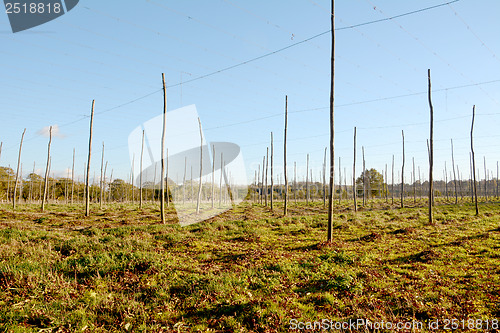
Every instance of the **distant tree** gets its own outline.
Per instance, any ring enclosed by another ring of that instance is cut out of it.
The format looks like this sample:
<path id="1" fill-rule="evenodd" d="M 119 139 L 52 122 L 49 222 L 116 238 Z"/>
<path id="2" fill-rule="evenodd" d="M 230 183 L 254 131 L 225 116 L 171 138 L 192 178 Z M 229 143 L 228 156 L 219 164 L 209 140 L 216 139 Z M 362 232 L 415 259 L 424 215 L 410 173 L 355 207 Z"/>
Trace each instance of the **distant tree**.
<path id="1" fill-rule="evenodd" d="M 362 186 L 357 186 L 357 195 L 361 197 L 363 194 L 363 179 L 365 179 L 367 183 L 365 188 L 369 188 L 367 195 L 367 197 L 373 197 L 378 196 L 384 193 L 385 189 L 383 177 L 376 169 L 372 168 L 373 169 L 366 170 L 356 180 L 356 184 Z"/>
<path id="2" fill-rule="evenodd" d="M 12 184 L 8 183 L 13 181 L 15 178 L 15 173 L 13 169 L 9 167 L 0 167 L 0 200 L 7 200 L 7 192 L 11 192 L 13 188 L 12 189 Z"/>
<path id="3" fill-rule="evenodd" d="M 114 179 L 110 185 L 111 197 L 113 201 L 123 201 L 125 197 L 126 192 L 131 188 L 131 185 L 126 183 L 124 180 L 120 179 Z"/>

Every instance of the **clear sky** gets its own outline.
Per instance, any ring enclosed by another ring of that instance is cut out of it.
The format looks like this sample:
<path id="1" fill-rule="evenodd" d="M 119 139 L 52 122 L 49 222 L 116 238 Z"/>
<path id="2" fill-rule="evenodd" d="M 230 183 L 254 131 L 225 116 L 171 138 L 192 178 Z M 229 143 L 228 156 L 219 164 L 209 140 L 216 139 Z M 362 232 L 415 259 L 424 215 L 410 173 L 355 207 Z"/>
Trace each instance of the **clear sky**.
<path id="1" fill-rule="evenodd" d="M 110 1 L 82 0 L 73 10 L 55 20 L 27 31 L 12 34 L 6 13 L 0 13 L 1 69 L 0 82 L 1 116 L 0 139 L 3 143 L 0 165 L 16 168 L 19 143 L 23 129 L 27 129 L 22 155 L 23 172 L 26 177 L 35 162 L 40 175 L 46 162 L 47 137 L 43 128 L 58 125 L 58 133 L 52 144 L 53 170 L 63 176 L 71 166 L 73 147 L 77 153 L 77 173 L 81 178 L 87 156 L 90 106 L 95 98 L 94 139 L 92 169 L 99 173 L 101 146 L 105 142 L 105 157 L 116 178 L 125 178 L 130 171 L 128 137 L 133 129 L 162 112 L 161 72 L 166 74 L 169 111 L 195 103 L 207 141 L 229 141 L 241 146 L 248 174 L 251 180 L 269 145 L 270 133 L 274 131 L 276 179 L 282 174 L 284 97 L 288 94 L 289 123 L 288 162 L 291 172 L 296 161 L 302 178 L 308 152 L 315 178 L 319 178 L 324 149 L 329 141 L 330 33 L 263 58 L 204 78 L 197 78 L 291 45 L 330 29 L 330 2 L 322 0 L 270 1 L 213 0 L 209 1 L 164 1 L 160 0 Z M 451 4 L 393 19 L 351 28 L 345 27 L 387 18 L 444 3 L 437 0 L 336 0 L 335 117 L 335 142 L 336 168 L 340 157 L 350 180 L 352 172 L 353 127 L 357 126 L 358 162 L 364 145 L 366 167 L 381 170 L 388 164 L 390 182 L 390 166 L 394 154 L 396 170 L 400 170 L 402 157 L 401 130 L 405 131 L 406 178 L 409 182 L 412 156 L 426 180 L 428 163 L 426 141 L 429 136 L 429 109 L 427 99 L 427 68 L 431 69 L 435 118 L 435 174 L 441 180 L 445 161 L 449 172 L 451 163 L 450 139 L 454 140 L 455 160 L 464 178 L 468 178 L 472 105 L 476 104 L 475 149 L 480 178 L 484 178 L 483 157 L 496 178 L 496 164 L 500 157 L 500 19 L 500 2 L 496 0 L 461 0 Z"/>

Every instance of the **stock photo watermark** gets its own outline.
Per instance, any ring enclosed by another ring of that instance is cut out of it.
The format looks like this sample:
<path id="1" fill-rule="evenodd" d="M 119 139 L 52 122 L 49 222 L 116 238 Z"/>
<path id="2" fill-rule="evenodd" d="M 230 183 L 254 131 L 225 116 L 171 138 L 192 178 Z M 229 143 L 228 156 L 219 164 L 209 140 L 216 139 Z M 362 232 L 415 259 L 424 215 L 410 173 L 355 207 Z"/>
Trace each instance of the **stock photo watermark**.
<path id="1" fill-rule="evenodd" d="M 166 183 L 168 201 L 173 204 L 180 224 L 184 226 L 203 221 L 226 211 L 243 201 L 248 192 L 247 176 L 242 154 L 239 145 L 229 142 L 207 142 L 203 132 L 195 105 L 189 105 L 166 113 L 165 162 L 166 171 L 162 178 L 161 171 L 161 144 L 163 124 L 163 115 L 150 119 L 134 129 L 130 134 L 128 139 L 129 155 L 134 175 L 133 179 L 134 185 L 140 184 L 154 186 L 163 178 Z"/>
<path id="2" fill-rule="evenodd" d="M 13 33 L 24 31 L 51 21 L 63 15 L 73 9 L 79 2 L 79 0 L 4 0 L 5 12 L 7 14 L 11 27 Z"/>
<path id="3" fill-rule="evenodd" d="M 403 321 L 399 322 L 385 321 L 372 321 L 368 319 L 358 319 L 351 319 L 343 321 L 336 321 L 329 319 L 321 319 L 317 321 L 300 321 L 296 319 L 290 319 L 288 328 L 291 330 L 333 330 L 337 331 L 342 330 L 350 331 L 365 330 L 375 331 L 382 330 L 419 330 L 426 329 L 431 331 L 438 330 L 492 330 L 496 330 L 500 328 L 500 319 L 436 319 L 423 321 Z"/>

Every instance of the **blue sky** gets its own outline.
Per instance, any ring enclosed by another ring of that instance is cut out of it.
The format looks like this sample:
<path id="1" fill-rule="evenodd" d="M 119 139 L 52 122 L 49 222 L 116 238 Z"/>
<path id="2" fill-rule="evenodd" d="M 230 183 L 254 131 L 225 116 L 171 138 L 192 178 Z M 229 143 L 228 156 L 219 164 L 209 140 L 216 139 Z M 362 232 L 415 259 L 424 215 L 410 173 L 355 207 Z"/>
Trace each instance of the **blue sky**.
<path id="1" fill-rule="evenodd" d="M 275 138 L 276 180 L 282 172 L 282 149 L 284 101 L 288 94 L 289 124 L 288 162 L 291 173 L 295 161 L 303 176 L 308 152 L 315 179 L 319 177 L 324 149 L 329 143 L 329 124 L 330 34 L 325 35 L 256 61 L 192 82 L 187 81 L 274 51 L 330 29 L 329 1 L 320 0 L 280 1 L 239 1 L 235 0 L 185 1 L 140 0 L 127 2 L 83 0 L 71 11 L 55 20 L 25 32 L 11 33 L 6 13 L 0 14 L 1 63 L 0 90 L 2 123 L 0 136 L 3 146 L 0 165 L 17 166 L 17 152 L 22 131 L 27 128 L 22 155 L 24 174 L 32 169 L 35 161 L 41 175 L 46 161 L 47 138 L 39 132 L 49 125 L 59 125 L 59 136 L 52 141 L 53 170 L 61 176 L 71 167 L 73 147 L 77 151 L 76 174 L 82 177 L 88 146 L 89 113 L 92 100 L 96 100 L 95 109 L 92 169 L 99 173 L 101 146 L 105 142 L 105 157 L 116 178 L 125 178 L 130 171 L 128 136 L 135 127 L 162 113 L 161 72 L 167 80 L 168 111 L 195 103 L 208 141 L 228 141 L 240 144 L 250 180 L 265 154 L 272 130 Z M 455 160 L 464 178 L 469 178 L 470 127 L 472 104 L 476 104 L 475 149 L 480 178 L 484 178 L 483 157 L 496 178 L 496 164 L 500 157 L 500 41 L 498 37 L 500 2 L 493 0 L 461 0 L 451 4 L 406 16 L 336 32 L 335 92 L 336 164 L 340 155 L 350 180 L 352 172 L 353 127 L 357 125 L 358 161 L 364 145 L 366 165 L 381 170 L 388 164 L 389 170 L 394 154 L 396 171 L 402 168 L 401 130 L 405 131 L 406 179 L 410 181 L 411 158 L 420 167 L 423 179 L 427 179 L 427 139 L 429 135 L 429 111 L 427 99 L 427 68 L 431 69 L 435 118 L 435 173 L 440 180 L 445 161 L 449 172 L 451 163 L 450 139 L 454 140 Z M 394 16 L 443 3 L 435 0 L 403 1 L 354 0 L 336 2 L 336 27 L 341 28 Z M 357 176 L 362 171 L 358 162 Z"/>

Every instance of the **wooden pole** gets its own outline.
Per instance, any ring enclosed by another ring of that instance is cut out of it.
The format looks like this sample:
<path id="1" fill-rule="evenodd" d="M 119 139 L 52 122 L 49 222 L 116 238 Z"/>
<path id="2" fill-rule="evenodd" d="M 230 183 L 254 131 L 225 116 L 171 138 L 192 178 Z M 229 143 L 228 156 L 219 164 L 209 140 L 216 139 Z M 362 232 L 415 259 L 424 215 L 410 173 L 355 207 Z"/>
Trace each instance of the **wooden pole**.
<path id="1" fill-rule="evenodd" d="M 310 203 L 309 202 L 309 168 L 309 154 L 307 154 L 306 171 L 306 204 Z"/>
<path id="2" fill-rule="evenodd" d="M 365 163 L 364 150 L 364 146 L 362 146 L 362 156 L 363 174 L 363 206 L 365 205 L 366 197 L 366 172 Z"/>
<path id="3" fill-rule="evenodd" d="M 334 0 L 332 0 L 331 3 L 331 66 L 330 89 L 330 189 L 329 193 L 328 222 L 327 241 L 330 242 L 333 240 L 333 206 L 334 184 L 334 116 L 334 70 L 335 48 L 335 21 Z"/>
<path id="4" fill-rule="evenodd" d="M 431 78 L 430 69 L 428 69 L 428 100 L 430 111 L 430 136 L 429 143 L 430 141 L 429 152 L 429 208 L 428 206 L 429 212 L 429 224 L 433 224 L 433 214 L 432 210 L 433 202 L 433 109 L 431 97 Z"/>
<path id="5" fill-rule="evenodd" d="M 167 194 L 166 202 L 167 208 L 169 207 L 170 203 L 170 199 L 169 180 L 169 157 L 168 148 L 166 148 L 166 174 L 165 179 L 166 185 L 166 196 Z"/>
<path id="6" fill-rule="evenodd" d="M 224 168 L 223 157 L 223 152 L 221 152 L 221 169 L 220 180 L 219 197 L 219 207 L 221 207 L 222 197 L 222 179 L 224 171 L 223 168 Z M 266 200 L 266 206 L 267 204 L 267 198 Z M 266 170 L 266 174 L 267 176 L 267 172 Z M 267 190 L 267 186 L 266 184 L 266 188 Z M 267 183 L 267 178 L 266 181 Z"/>
<path id="7" fill-rule="evenodd" d="M 130 176 L 131 184 L 131 188 L 132 194 L 131 192 L 132 198 L 132 202 L 134 205 L 135 201 L 135 185 L 134 187 L 135 179 L 135 154 L 133 154 L 133 157 L 131 171 L 131 178 Z"/>
<path id="8" fill-rule="evenodd" d="M 50 152 L 52 136 L 52 126 L 50 126 L 49 131 L 49 137 L 48 150 L 46 168 L 44 183 L 43 194 L 42 202 L 41 207 L 41 211 L 43 212 L 45 208 L 45 202 L 47 201 L 48 189 L 48 184 L 50 161 L 51 157 L 50 156 Z"/>
<path id="9" fill-rule="evenodd" d="M 353 193 L 354 207 L 354 211 L 357 212 L 357 200 L 356 181 L 356 127 L 354 127 L 354 135 L 353 154 Z"/>
<path id="10" fill-rule="evenodd" d="M 461 196 L 461 200 L 463 201 L 463 197 L 462 182 L 461 175 L 460 173 L 458 164 L 457 163 L 457 168 L 458 180 L 460 196 Z"/>
<path id="11" fill-rule="evenodd" d="M 387 166 L 387 162 L 385 165 L 385 187 L 384 185 L 385 191 L 385 200 L 387 204 L 388 202 L 388 181 Z"/>
<path id="12" fill-rule="evenodd" d="M 100 172 L 101 170 L 100 179 L 100 197 L 99 201 L 100 209 L 102 209 L 103 193 L 104 184 L 103 183 L 103 176 L 104 158 L 104 141 L 102 144 L 102 152 L 101 163 L 101 167 Z"/>
<path id="13" fill-rule="evenodd" d="M 266 156 L 263 156 L 262 173 L 261 189 L 260 198 L 260 204 L 263 204 L 264 196 L 264 186 L 265 168 L 265 164 Z"/>
<path id="14" fill-rule="evenodd" d="M 141 155 L 140 160 L 140 171 L 139 169 L 140 175 L 140 209 L 142 209 L 143 205 L 143 176 L 142 178 L 143 172 L 143 160 L 144 142 L 145 130 L 143 130 L 142 133 Z"/>
<path id="15" fill-rule="evenodd" d="M 101 203 L 102 201 L 101 207 L 102 209 L 102 204 L 104 203 L 106 199 L 105 192 L 106 176 L 108 161 L 106 161 L 104 169 L 103 179 L 102 184 L 102 191 L 101 189 L 102 196 Z"/>
<path id="16" fill-rule="evenodd" d="M 72 185 L 71 190 L 71 203 L 73 206 L 74 198 L 74 178 L 75 160 L 75 147 L 73 150 L 73 155 L 72 170 L 72 174 L 71 181 Z"/>
<path id="17" fill-rule="evenodd" d="M 447 202 L 449 198 L 448 197 L 448 189 L 447 174 L 446 159 L 445 162 L 445 168 L 444 173 L 445 189 L 446 200 Z"/>
<path id="18" fill-rule="evenodd" d="M 296 163 L 294 160 L 294 198 L 296 205 L 297 203 L 297 187 L 296 174 L 297 176 L 296 167 Z"/>
<path id="19" fill-rule="evenodd" d="M 112 186 L 113 172 L 113 168 L 111 171 L 109 182 L 109 189 L 108 198 L 108 202 L 111 202 L 112 196 Z"/>
<path id="20" fill-rule="evenodd" d="M 341 158 L 339 155 L 339 205 L 341 204 L 342 192 L 342 181 L 341 164 Z"/>
<path id="21" fill-rule="evenodd" d="M 185 164 L 183 180 L 183 204 L 185 204 L 186 196 L 186 185 L 187 167 L 187 156 L 185 156 Z"/>
<path id="22" fill-rule="evenodd" d="M 155 193 L 156 191 L 156 177 L 157 169 L 157 165 L 155 162 L 155 167 L 153 183 L 153 189 L 152 198 L 152 202 L 153 204 L 155 199 L 156 193 Z"/>
<path id="23" fill-rule="evenodd" d="M 451 138 L 451 150 L 452 160 L 452 164 L 454 179 L 455 198 L 455 204 L 459 203 L 458 202 L 458 201 L 457 182 L 455 170 L 454 156 L 453 141 Z"/>
<path id="24" fill-rule="evenodd" d="M 160 206 L 161 222 L 166 225 L 165 212 L 165 199 L 164 195 L 165 187 L 165 178 L 164 180 L 165 172 L 165 144 L 166 122 L 166 116 L 167 102 L 166 89 L 164 73 L 162 73 L 163 95 L 164 95 L 163 118 L 162 138 L 161 149 L 161 175 L 160 179 L 161 185 L 160 193 L 161 191 Z"/>
<path id="25" fill-rule="evenodd" d="M 19 201 L 23 200 L 22 199 L 23 191 L 23 178 L 22 173 L 23 175 L 22 166 L 22 162 L 20 165 L 20 172 L 19 185 L 20 183 L 19 188 L 20 188 L 19 195 Z"/>
<path id="26" fill-rule="evenodd" d="M 200 209 L 200 205 L 202 190 L 202 173 L 203 167 L 202 169 L 203 153 L 203 137 L 201 123 L 199 116 L 198 118 L 199 127 L 200 135 L 200 175 L 198 193 L 197 199 L 196 214 L 199 214 Z"/>
<path id="27" fill-rule="evenodd" d="M 402 155 L 403 153 L 402 160 L 402 165 L 401 182 L 401 208 L 404 208 L 404 170 L 405 160 L 404 141 L 404 132 L 402 129 L 402 142 L 403 148 Z"/>
<path id="28" fill-rule="evenodd" d="M 273 160 L 274 153 L 273 144 L 273 132 L 271 132 L 271 172 L 270 179 L 271 183 L 270 196 L 270 207 L 272 211 L 273 209 L 274 185 L 273 166 L 274 165 Z"/>
<path id="29" fill-rule="evenodd" d="M 470 185 L 471 200 L 472 204 L 474 201 L 474 193 L 473 178 L 472 160 L 472 156 L 471 152 L 469 152 L 470 170 L 470 182 L 469 187 Z"/>
<path id="30" fill-rule="evenodd" d="M 473 130 L 475 115 L 475 104 L 473 107 L 473 112 L 471 128 L 470 136 L 471 138 L 471 147 L 472 165 L 473 177 L 474 193 L 475 207 L 476 215 L 480 214 L 479 213 L 478 208 L 477 194 L 476 175 L 475 158 L 473 144 Z"/>
<path id="31" fill-rule="evenodd" d="M 415 164 L 414 157 L 412 157 L 413 171 L 413 192 L 414 202 L 414 206 L 416 203 L 416 181 L 415 168 Z"/>
<path id="32" fill-rule="evenodd" d="M 285 118 L 284 139 L 284 180 L 285 184 L 284 209 L 284 214 L 286 217 L 287 213 L 288 193 L 288 188 L 287 167 L 287 155 L 286 151 L 287 139 L 287 121 L 288 117 L 287 104 L 287 95 L 285 98 Z"/>
<path id="33" fill-rule="evenodd" d="M 344 187 L 346 194 L 346 198 L 347 200 L 349 196 L 348 195 L 347 182 L 347 178 L 346 167 L 344 167 Z"/>
<path id="34" fill-rule="evenodd" d="M 326 207 L 326 165 L 327 151 L 327 147 L 325 147 L 324 153 L 323 170 L 323 205 L 325 209 Z"/>
<path id="35" fill-rule="evenodd" d="M 499 163 L 497 160 L 497 171 L 496 188 L 496 196 L 498 200 L 499 194 Z"/>
<path id="36" fill-rule="evenodd" d="M 392 155 L 392 168 L 391 185 L 391 203 L 393 206 L 394 202 L 394 155 Z"/>
<path id="37" fill-rule="evenodd" d="M 487 183 L 488 180 L 487 173 L 486 163 L 485 156 L 483 156 L 484 166 L 485 180 L 484 191 L 485 195 L 485 199 L 486 201 L 488 200 Z"/>
<path id="38" fill-rule="evenodd" d="M 18 162 L 15 181 L 14 187 L 13 204 L 13 209 L 16 209 L 16 201 L 17 187 L 19 176 L 19 171 L 21 162 L 21 156 L 22 146 L 26 130 L 25 128 L 22 134 L 19 150 L 18 161 Z"/>
<path id="39" fill-rule="evenodd" d="M 269 147 L 267 147 L 266 150 L 266 162 L 265 179 L 265 205 L 267 208 L 268 198 L 268 173 L 269 155 Z"/>
<path id="40" fill-rule="evenodd" d="M 90 176 L 89 178 L 90 173 L 91 155 L 92 142 L 93 126 L 93 120 L 94 112 L 95 100 L 92 101 L 91 114 L 90 125 L 89 144 L 89 148 L 87 165 L 86 178 L 86 197 L 85 216 L 89 217 L 90 213 L 90 189 L 89 184 Z"/>
<path id="41" fill-rule="evenodd" d="M 212 162 L 212 180 L 211 197 L 211 208 L 214 209 L 214 204 L 215 186 L 215 145 L 213 145 L 212 148 L 213 148 L 212 157 L 213 161 Z M 260 165 L 259 167 L 259 175 L 260 173 Z"/>
<path id="42" fill-rule="evenodd" d="M 190 165 L 190 200 L 194 202 L 193 185 L 193 165 Z"/>

